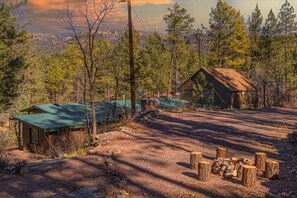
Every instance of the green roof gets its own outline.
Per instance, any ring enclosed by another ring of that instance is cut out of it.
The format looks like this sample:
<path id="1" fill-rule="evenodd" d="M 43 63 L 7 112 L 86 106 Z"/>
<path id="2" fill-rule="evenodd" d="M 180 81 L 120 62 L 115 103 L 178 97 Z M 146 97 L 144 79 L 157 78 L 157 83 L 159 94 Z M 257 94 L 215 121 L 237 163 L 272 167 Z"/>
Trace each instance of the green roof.
<path id="1" fill-rule="evenodd" d="M 42 113 L 40 114 L 21 115 L 13 117 L 15 118 L 15 119 L 23 122 L 29 125 L 36 127 L 45 131 L 46 132 L 56 131 L 56 130 L 68 128 L 80 128 L 86 125 L 86 119 L 82 117 L 77 116 L 63 115 L 58 115 L 46 113 Z"/>
<path id="2" fill-rule="evenodd" d="M 20 115 L 14 116 L 14 119 L 18 120 L 27 124 L 45 131 L 46 132 L 50 132 L 68 128 L 74 129 L 75 128 L 80 128 L 86 125 L 87 121 L 85 111 L 85 107 L 84 103 L 68 103 L 64 104 L 47 104 L 37 105 L 22 111 L 28 111 L 34 109 L 40 109 L 43 113 L 32 114 L 24 115 Z M 130 100 L 117 100 L 117 101 L 107 101 L 99 102 L 95 103 L 96 109 L 96 118 L 98 123 L 103 123 L 107 121 L 109 122 L 118 120 L 118 116 L 122 111 L 126 111 L 129 113 L 131 105 Z M 171 98 L 159 98 L 159 108 L 164 109 L 173 109 L 179 106 L 187 104 L 187 101 Z M 141 102 L 142 101 L 138 100 L 136 105 L 138 113 L 141 109 Z M 113 117 L 113 111 L 115 103 L 116 102 L 117 110 L 116 118 Z M 90 104 L 88 103 L 85 105 L 89 112 L 91 112 Z M 88 116 L 91 118 L 91 115 Z"/>

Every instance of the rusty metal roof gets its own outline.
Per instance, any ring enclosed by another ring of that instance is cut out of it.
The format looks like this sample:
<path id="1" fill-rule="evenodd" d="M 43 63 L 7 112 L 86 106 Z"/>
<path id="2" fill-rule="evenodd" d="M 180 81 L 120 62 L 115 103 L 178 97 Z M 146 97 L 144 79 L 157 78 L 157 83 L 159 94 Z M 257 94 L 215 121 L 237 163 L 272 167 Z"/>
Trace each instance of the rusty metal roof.
<path id="1" fill-rule="evenodd" d="M 235 70 L 234 69 L 216 68 L 212 69 L 208 68 L 201 68 L 210 75 L 212 76 L 218 81 L 231 91 L 254 91 L 256 90 L 254 85 L 246 78 Z"/>
<path id="2" fill-rule="evenodd" d="M 192 82 L 199 72 L 203 71 L 206 73 L 210 75 L 220 83 L 231 91 L 233 92 L 252 91 L 256 91 L 256 89 L 252 82 L 251 82 L 246 78 L 235 70 L 234 69 L 216 68 L 206 68 L 202 67 L 202 68 L 198 70 L 195 74 L 182 84 L 179 88 L 179 91 L 188 81 L 192 80 Z"/>

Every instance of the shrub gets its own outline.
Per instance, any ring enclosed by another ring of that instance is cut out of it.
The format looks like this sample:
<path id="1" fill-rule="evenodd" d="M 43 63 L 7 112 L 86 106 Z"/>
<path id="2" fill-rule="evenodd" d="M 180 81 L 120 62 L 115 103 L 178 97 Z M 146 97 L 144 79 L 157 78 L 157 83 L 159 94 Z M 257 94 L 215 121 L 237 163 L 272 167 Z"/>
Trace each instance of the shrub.
<path id="1" fill-rule="evenodd" d="M 9 132 L 5 131 L 0 131 L 0 166 L 3 166 L 1 167 L 8 165 L 10 161 L 9 154 L 7 150 L 10 145 L 11 147 L 11 139 L 9 135 Z"/>
<path id="2" fill-rule="evenodd" d="M 88 145 L 88 136 L 85 130 L 80 130 L 82 131 L 74 131 L 76 132 L 70 131 L 60 131 L 50 137 L 48 141 L 50 147 L 48 155 L 51 157 L 64 157 L 68 155 L 81 153 L 81 150 L 87 147 Z"/>

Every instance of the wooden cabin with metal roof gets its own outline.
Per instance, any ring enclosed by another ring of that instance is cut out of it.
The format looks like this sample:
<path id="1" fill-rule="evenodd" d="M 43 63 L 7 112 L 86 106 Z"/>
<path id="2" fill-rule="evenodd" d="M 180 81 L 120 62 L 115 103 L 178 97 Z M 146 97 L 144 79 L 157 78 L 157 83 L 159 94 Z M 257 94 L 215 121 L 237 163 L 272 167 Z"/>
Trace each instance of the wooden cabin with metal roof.
<path id="1" fill-rule="evenodd" d="M 49 154 L 51 147 L 51 141 L 59 134 L 65 132 L 71 137 L 78 133 L 86 133 L 87 123 L 92 123 L 91 119 L 88 120 L 86 116 L 86 108 L 90 113 L 90 105 L 82 103 L 69 103 L 65 104 L 45 104 L 33 106 L 22 111 L 27 114 L 14 116 L 12 118 L 18 122 L 18 130 L 19 148 L 43 154 Z M 113 102 L 98 102 L 96 105 L 96 122 L 99 124 L 111 122 L 118 120 L 118 115 L 122 109 L 118 106 L 117 112 L 115 116 L 113 110 L 114 106 Z"/>
<path id="2" fill-rule="evenodd" d="M 207 82 L 212 85 L 212 89 L 211 100 L 212 100 L 211 105 L 222 108 L 234 108 L 239 109 L 246 108 L 255 107 L 257 102 L 256 89 L 252 82 L 251 82 L 246 78 L 235 70 L 234 69 L 216 68 L 204 68 L 204 67 L 200 69 L 190 78 L 179 87 L 180 97 L 185 100 L 194 101 L 192 99 L 196 97 L 193 93 L 194 89 L 194 85 L 196 84 L 198 76 L 202 74 L 204 75 Z"/>
<path id="3" fill-rule="evenodd" d="M 13 116 L 13 119 L 18 123 L 18 132 L 19 148 L 47 155 L 51 148 L 50 142 L 53 138 L 57 137 L 59 133 L 66 132 L 71 136 L 78 132 L 82 133 L 86 133 L 87 123 L 91 123 L 93 120 L 87 120 L 86 115 L 86 109 L 90 114 L 91 110 L 89 104 L 84 105 L 84 103 L 68 103 L 64 104 L 44 104 L 33 106 L 22 111 L 25 114 Z M 108 101 L 96 102 L 96 121 L 98 125 L 118 121 L 123 113 L 128 114 L 131 108 L 131 100 L 118 100 L 116 101 Z M 158 98 L 158 108 L 165 109 L 172 109 L 182 104 L 186 105 L 188 101 L 182 101 L 178 99 L 170 98 Z M 137 100 L 136 106 L 138 113 L 141 109 L 141 101 Z M 91 114 L 87 117 L 91 118 Z"/>

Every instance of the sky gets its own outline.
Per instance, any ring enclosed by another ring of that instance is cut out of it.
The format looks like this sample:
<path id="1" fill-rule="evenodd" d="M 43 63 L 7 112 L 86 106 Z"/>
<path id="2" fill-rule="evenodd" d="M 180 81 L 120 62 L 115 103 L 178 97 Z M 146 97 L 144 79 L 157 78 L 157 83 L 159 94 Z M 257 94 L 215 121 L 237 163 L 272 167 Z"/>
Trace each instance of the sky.
<path id="1" fill-rule="evenodd" d="M 195 28 L 198 28 L 201 24 L 208 25 L 209 15 L 211 8 L 216 6 L 217 0 L 132 0 L 133 10 L 133 22 L 136 28 L 137 29 L 143 31 L 152 31 L 165 32 L 166 26 L 163 20 L 163 16 L 168 13 L 168 7 L 171 7 L 176 2 L 188 10 L 191 15 L 195 18 Z M 29 0 L 24 10 L 27 20 L 30 20 L 29 30 L 33 32 L 51 33 L 58 34 L 67 32 L 67 23 L 66 11 L 67 3 L 73 10 L 81 8 L 81 0 Z M 241 12 L 246 20 L 254 9 L 256 4 L 258 4 L 265 19 L 270 9 L 272 9 L 277 14 L 284 0 L 226 0 L 230 5 Z M 127 10 L 126 3 L 120 3 L 113 11 L 106 20 L 104 28 L 114 30 L 121 30 L 127 25 Z M 289 2 L 297 9 L 297 0 L 290 0 Z"/>

